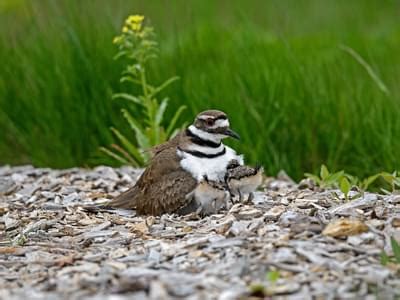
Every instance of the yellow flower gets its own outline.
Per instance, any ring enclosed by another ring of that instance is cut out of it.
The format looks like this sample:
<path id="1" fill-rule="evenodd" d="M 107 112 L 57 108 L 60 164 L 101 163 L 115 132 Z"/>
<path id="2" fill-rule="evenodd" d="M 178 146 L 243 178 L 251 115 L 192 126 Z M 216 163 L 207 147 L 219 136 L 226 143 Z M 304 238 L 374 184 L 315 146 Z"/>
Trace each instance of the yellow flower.
<path id="1" fill-rule="evenodd" d="M 141 27 L 141 24 L 139 23 L 132 23 L 131 26 L 132 30 L 135 31 L 140 31 Z"/>
<path id="2" fill-rule="evenodd" d="M 128 17 L 127 22 L 132 23 L 138 23 L 136 24 L 142 23 L 143 19 L 144 21 L 144 16 L 140 15 L 132 15 Z"/>
<path id="3" fill-rule="evenodd" d="M 122 37 L 120 36 L 116 36 L 115 38 L 114 36 L 113 43 L 115 44 L 119 43 L 122 39 Z"/>
<path id="4" fill-rule="evenodd" d="M 124 33 L 127 33 L 129 30 L 130 29 L 126 26 L 125 25 L 122 29 L 123 34 Z"/>

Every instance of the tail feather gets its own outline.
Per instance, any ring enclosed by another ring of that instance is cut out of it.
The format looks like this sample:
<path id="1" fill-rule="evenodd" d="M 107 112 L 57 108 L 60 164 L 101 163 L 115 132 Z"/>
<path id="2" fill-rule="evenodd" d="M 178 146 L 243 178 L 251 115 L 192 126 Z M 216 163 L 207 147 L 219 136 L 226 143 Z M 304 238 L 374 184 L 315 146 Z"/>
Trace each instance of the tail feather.
<path id="1" fill-rule="evenodd" d="M 136 205 L 135 201 L 136 189 L 132 188 L 124 192 L 107 203 L 106 203 L 102 205 L 103 207 L 112 208 L 117 208 L 134 209 Z"/>

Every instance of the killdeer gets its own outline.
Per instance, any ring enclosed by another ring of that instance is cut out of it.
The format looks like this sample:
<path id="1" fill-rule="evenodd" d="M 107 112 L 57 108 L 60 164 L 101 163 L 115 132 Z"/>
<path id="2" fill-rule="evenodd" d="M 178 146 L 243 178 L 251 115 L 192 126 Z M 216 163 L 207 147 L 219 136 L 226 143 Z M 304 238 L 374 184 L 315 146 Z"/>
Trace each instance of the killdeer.
<path id="1" fill-rule="evenodd" d="M 208 181 L 224 182 L 228 164 L 232 160 L 236 160 L 239 164 L 243 164 L 243 157 L 236 154 L 234 150 L 222 143 L 222 139 L 229 137 L 239 139 L 238 134 L 231 130 L 228 118 L 224 112 L 216 110 L 208 110 L 197 115 L 193 124 L 172 139 L 151 149 L 153 155 L 149 164 L 142 175 L 133 187 L 109 202 L 106 207 L 135 208 L 139 214 L 146 214 L 159 215 L 165 213 L 173 213 L 191 202 L 191 197 L 187 197 L 198 187 L 202 191 L 201 182 L 206 175 Z"/>
<path id="2" fill-rule="evenodd" d="M 236 160 L 232 160 L 227 167 L 227 172 L 225 176 L 225 180 L 231 194 L 231 196 L 239 196 L 239 200 L 241 203 L 244 194 L 249 194 L 248 200 L 251 200 L 253 196 L 253 192 L 261 185 L 263 176 L 263 168 L 259 166 L 254 168 L 249 166 L 242 165 Z"/>
<path id="3" fill-rule="evenodd" d="M 215 181 L 210 181 L 205 175 L 202 181 L 201 180 L 193 191 L 186 196 L 189 200 L 189 197 L 191 200 L 188 205 L 187 205 L 176 211 L 180 214 L 187 214 L 193 212 L 195 212 L 202 216 L 217 213 L 223 208 L 227 208 L 228 202 L 230 195 L 227 187 L 224 183 Z"/>

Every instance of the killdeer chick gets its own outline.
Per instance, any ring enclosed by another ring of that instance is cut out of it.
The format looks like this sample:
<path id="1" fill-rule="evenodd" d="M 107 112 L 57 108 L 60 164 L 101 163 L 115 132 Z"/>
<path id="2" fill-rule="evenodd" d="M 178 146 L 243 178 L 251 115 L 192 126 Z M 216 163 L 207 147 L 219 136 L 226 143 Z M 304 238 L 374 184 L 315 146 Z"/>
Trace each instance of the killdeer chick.
<path id="1" fill-rule="evenodd" d="M 186 197 L 191 199 L 189 204 L 178 211 L 179 214 L 186 214 L 190 213 L 195 212 L 202 216 L 218 213 L 222 209 L 227 207 L 228 202 L 230 195 L 227 187 L 224 183 L 215 181 L 210 181 L 205 175 L 202 181 L 201 180 L 193 191 L 186 196 Z"/>
<path id="2" fill-rule="evenodd" d="M 242 156 L 237 155 L 235 151 L 222 143 L 223 139 L 228 137 L 239 138 L 238 134 L 231 130 L 228 118 L 224 112 L 216 110 L 209 110 L 198 114 L 192 125 L 170 140 L 151 149 L 153 156 L 149 164 L 134 186 L 105 205 L 109 207 L 130 208 L 136 209 L 137 213 L 144 214 L 159 215 L 165 213 L 173 213 L 190 203 L 192 197 L 188 197 L 197 187 L 202 191 L 202 184 L 200 184 L 205 175 L 209 181 L 224 182 L 228 164 L 232 160 L 237 160 L 240 165 L 244 162 Z M 199 201 L 203 204 L 208 201 Z"/>
<path id="3" fill-rule="evenodd" d="M 254 168 L 249 166 L 241 165 L 236 160 L 232 160 L 228 165 L 225 180 L 230 192 L 233 197 L 237 195 L 239 196 L 239 200 L 241 203 L 243 199 L 243 195 L 247 194 L 249 195 L 248 200 L 250 201 L 253 197 L 253 192 L 261 185 L 263 177 L 263 169 L 261 166 L 257 166 Z"/>

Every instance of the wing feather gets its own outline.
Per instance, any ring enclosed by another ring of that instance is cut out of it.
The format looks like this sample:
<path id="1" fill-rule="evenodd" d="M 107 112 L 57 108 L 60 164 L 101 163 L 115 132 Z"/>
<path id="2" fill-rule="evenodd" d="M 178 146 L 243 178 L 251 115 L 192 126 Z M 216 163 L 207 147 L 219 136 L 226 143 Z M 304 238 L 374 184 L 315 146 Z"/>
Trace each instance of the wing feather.
<path id="1" fill-rule="evenodd" d="M 147 214 L 158 215 L 164 213 L 170 213 L 174 212 L 181 207 L 188 201 L 185 196 L 192 191 L 193 191 L 198 182 L 186 171 L 182 169 L 179 163 L 180 158 L 176 155 L 176 139 L 171 147 L 164 145 L 158 148 L 154 156 L 151 160 L 149 165 L 133 187 L 110 201 L 106 206 L 120 208 L 135 208 L 139 214 Z"/>

